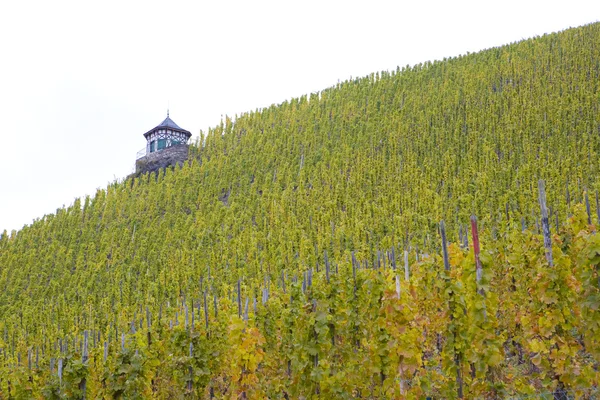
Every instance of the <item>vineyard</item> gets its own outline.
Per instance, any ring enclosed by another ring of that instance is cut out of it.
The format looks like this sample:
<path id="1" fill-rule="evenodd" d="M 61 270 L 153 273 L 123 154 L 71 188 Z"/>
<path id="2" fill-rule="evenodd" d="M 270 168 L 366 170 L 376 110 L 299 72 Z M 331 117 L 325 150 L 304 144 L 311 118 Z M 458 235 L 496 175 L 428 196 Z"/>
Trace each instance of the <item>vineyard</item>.
<path id="1" fill-rule="evenodd" d="M 191 146 L 189 164 L 152 174 L 130 176 L 35 221 L 18 232 L 2 233 L 0 242 L 0 398 L 228 398 L 342 398 L 531 398 L 543 392 L 557 398 L 597 398 L 600 375 L 600 214 L 600 24 L 596 23 L 480 52 L 346 81 L 323 91 L 223 120 Z"/>

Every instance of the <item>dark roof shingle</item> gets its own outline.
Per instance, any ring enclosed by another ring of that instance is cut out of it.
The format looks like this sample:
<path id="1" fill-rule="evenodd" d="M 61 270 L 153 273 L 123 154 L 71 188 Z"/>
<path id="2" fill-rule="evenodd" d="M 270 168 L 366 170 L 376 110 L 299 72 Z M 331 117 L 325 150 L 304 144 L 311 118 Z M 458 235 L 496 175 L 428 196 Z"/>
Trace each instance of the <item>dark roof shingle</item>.
<path id="1" fill-rule="evenodd" d="M 183 129 L 178 126 L 168 115 L 165 120 L 155 128 L 167 127 L 176 129 L 183 130 Z"/>
<path id="2" fill-rule="evenodd" d="M 186 134 L 188 138 L 191 137 L 191 133 L 188 131 L 180 127 L 170 118 L 168 113 L 167 112 L 167 116 L 165 120 L 164 120 L 157 126 L 145 133 L 144 136 L 147 138 L 149 134 L 159 129 L 169 128 L 169 129 L 181 132 Z"/>

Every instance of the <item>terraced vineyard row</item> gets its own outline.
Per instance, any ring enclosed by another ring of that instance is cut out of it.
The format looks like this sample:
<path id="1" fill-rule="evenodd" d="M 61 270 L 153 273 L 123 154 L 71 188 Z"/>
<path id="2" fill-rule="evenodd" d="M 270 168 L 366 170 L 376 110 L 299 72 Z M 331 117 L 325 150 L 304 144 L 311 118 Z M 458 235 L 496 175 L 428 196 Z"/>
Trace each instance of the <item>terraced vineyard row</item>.
<path id="1" fill-rule="evenodd" d="M 447 245 L 448 263 L 446 269 L 442 252 L 426 255 L 408 251 L 401 257 L 391 257 L 391 251 L 368 267 L 354 258 L 338 263 L 327 262 L 318 270 L 310 269 L 301 276 L 265 277 L 264 281 L 249 278 L 229 286 L 207 276 L 174 304 L 152 304 L 139 310 L 122 331 L 116 323 L 106 327 L 80 324 L 81 333 L 54 340 L 49 335 L 35 345 L 4 336 L 0 390 L 17 398 L 80 398 L 147 397 L 174 398 L 184 396 L 226 398 L 296 398 L 313 395 L 328 398 L 421 398 L 427 396 L 454 398 L 460 391 L 466 398 L 507 396 L 558 390 L 576 391 L 597 386 L 600 332 L 600 237 L 581 205 L 577 205 L 573 215 L 552 242 L 553 267 L 547 263 L 542 235 L 509 227 L 494 240 L 483 238 L 480 254 L 472 241 Z"/>

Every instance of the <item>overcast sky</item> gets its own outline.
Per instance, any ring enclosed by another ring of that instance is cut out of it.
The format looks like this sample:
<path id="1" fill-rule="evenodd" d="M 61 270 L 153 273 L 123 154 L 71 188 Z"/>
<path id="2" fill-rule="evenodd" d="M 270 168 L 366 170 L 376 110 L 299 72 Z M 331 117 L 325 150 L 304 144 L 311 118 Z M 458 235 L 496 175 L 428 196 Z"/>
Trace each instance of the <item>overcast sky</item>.
<path id="1" fill-rule="evenodd" d="M 195 136 L 220 122 L 222 115 L 234 115 L 330 87 L 337 82 L 378 71 L 471 52 L 600 20 L 600 1 L 435 1 L 284 1 L 114 1 L 14 0 L 0 2 L 0 167 L 0 231 L 17 229 L 50 212 L 133 172 L 136 152 L 145 146 L 144 133 L 164 120 L 168 106 L 172 120 Z"/>

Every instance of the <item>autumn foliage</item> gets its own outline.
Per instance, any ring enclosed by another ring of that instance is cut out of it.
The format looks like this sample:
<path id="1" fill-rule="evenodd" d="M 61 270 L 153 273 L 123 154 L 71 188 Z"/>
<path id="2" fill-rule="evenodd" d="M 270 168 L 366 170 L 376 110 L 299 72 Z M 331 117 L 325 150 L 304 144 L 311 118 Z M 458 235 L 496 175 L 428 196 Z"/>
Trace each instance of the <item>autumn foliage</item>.
<path id="1" fill-rule="evenodd" d="M 226 117 L 191 146 L 189 164 L 152 174 L 126 178 L 39 219 L 19 231 L 0 234 L 0 398 L 425 398 L 455 398 L 462 388 L 464 398 L 496 398 L 566 390 L 583 396 L 598 387 L 600 354 L 599 222 L 600 156 L 600 24 L 593 24 L 459 57 L 374 74 L 240 116 Z M 546 181 L 553 266 L 546 259 L 536 187 L 539 178 Z M 481 277 L 477 279 L 470 215 L 479 218 Z M 448 237 L 448 269 L 444 265 L 439 223 L 443 219 Z"/>

